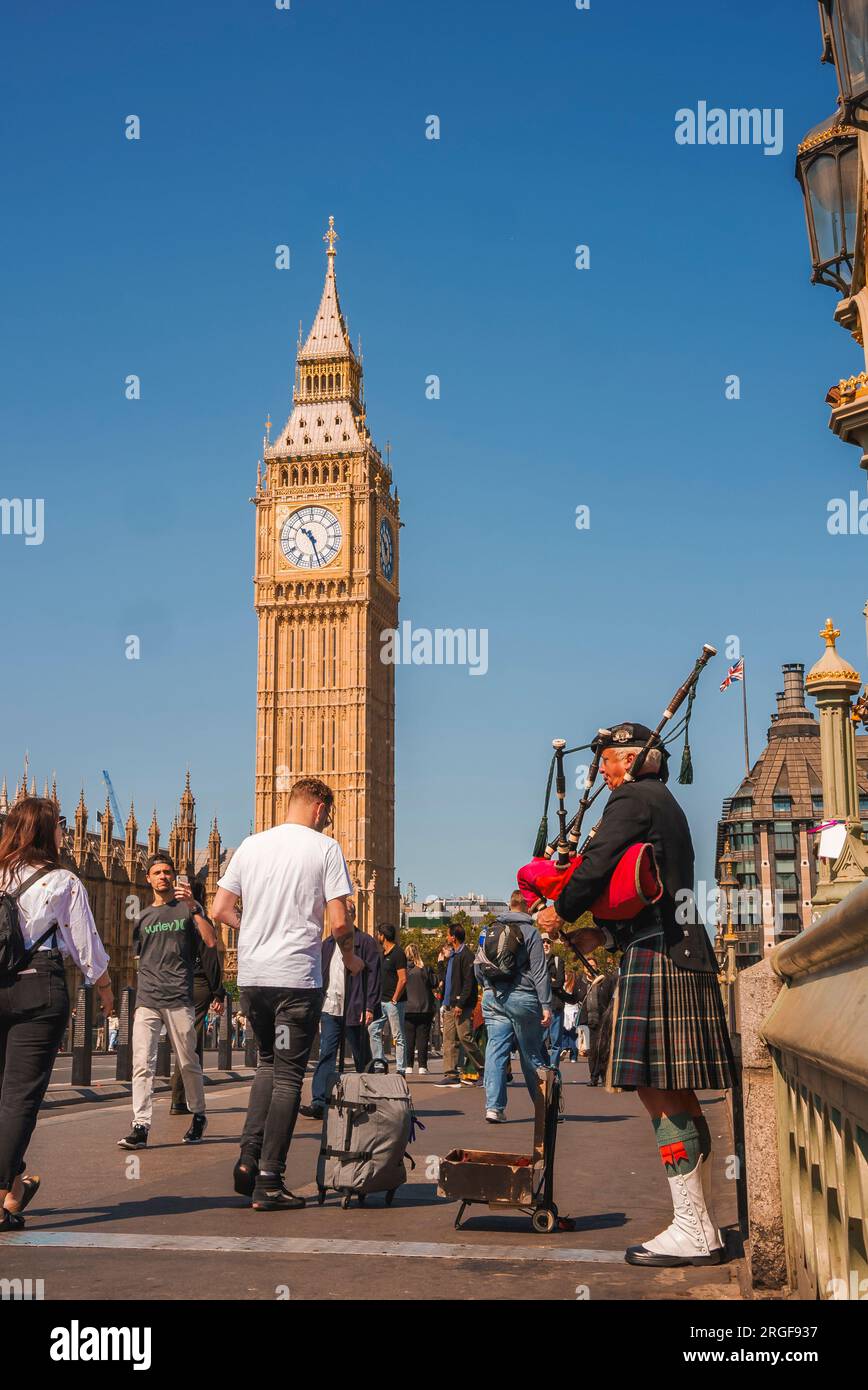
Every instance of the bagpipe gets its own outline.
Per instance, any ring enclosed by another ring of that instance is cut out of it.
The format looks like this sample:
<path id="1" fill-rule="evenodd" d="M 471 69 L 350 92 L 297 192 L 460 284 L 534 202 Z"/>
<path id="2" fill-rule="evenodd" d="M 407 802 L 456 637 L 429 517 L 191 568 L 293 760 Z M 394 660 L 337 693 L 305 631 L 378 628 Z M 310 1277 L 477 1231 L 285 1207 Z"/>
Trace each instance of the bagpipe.
<path id="1" fill-rule="evenodd" d="M 604 748 L 613 746 L 610 729 L 599 729 L 591 743 L 567 750 L 565 739 L 553 739 L 554 754 L 549 769 L 545 804 L 531 861 L 518 870 L 517 881 L 530 913 L 539 910 L 549 900 L 556 900 L 580 865 L 596 830 L 596 826 L 579 849 L 583 820 L 589 807 L 604 788 L 605 783 L 594 789 Z M 662 896 L 663 886 L 651 843 L 638 843 L 626 848 L 602 893 L 589 909 L 595 919 L 606 921 L 630 920 Z M 661 779 L 666 781 L 668 753 L 664 745 L 684 733 L 685 739 L 679 783 L 692 783 L 692 763 L 689 744 L 689 724 L 698 678 L 717 649 L 705 643 L 692 671 L 668 703 L 659 722 L 644 741 L 624 782 L 635 782 L 652 748 L 661 750 Z M 578 810 L 567 822 L 564 756 L 587 749 L 593 752 Z M 548 810 L 553 773 L 558 811 L 558 837 L 548 844 Z M 688 703 L 685 715 L 664 742 L 659 735 L 686 699 Z"/>

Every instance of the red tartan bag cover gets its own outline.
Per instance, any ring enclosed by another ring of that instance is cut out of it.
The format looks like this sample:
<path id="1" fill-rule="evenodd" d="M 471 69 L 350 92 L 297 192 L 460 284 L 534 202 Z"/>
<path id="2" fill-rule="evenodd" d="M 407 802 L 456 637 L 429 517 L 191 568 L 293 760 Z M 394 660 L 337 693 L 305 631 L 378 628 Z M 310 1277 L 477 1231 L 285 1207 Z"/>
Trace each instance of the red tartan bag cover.
<path id="1" fill-rule="evenodd" d="M 604 891 L 589 909 L 595 918 L 608 921 L 631 920 L 647 906 L 659 900 L 663 893 L 663 886 L 657 867 L 653 847 L 650 843 L 637 843 L 626 850 L 617 864 Z M 541 898 L 552 900 L 557 898 L 582 861 L 581 855 L 576 855 L 567 866 L 559 869 L 554 859 L 535 858 L 518 870 L 517 881 L 528 908 L 533 907 Z"/>

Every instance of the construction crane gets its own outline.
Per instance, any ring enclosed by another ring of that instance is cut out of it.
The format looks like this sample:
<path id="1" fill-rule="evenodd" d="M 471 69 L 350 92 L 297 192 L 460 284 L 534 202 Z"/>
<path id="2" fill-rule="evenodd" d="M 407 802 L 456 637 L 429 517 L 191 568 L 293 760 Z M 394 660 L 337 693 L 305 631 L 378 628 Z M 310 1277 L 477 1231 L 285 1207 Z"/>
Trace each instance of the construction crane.
<path id="1" fill-rule="evenodd" d="M 122 828 L 124 825 L 124 821 L 122 817 L 115 792 L 108 771 L 102 770 L 102 776 L 106 785 L 108 792 L 111 810 L 117 826 Z"/>

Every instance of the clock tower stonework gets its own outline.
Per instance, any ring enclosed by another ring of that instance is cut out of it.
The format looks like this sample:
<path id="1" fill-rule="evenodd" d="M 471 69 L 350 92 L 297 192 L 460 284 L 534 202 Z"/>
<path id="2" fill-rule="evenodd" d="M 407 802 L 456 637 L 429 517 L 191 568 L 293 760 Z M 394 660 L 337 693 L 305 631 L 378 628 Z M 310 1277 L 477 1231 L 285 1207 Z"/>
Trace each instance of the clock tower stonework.
<path id="1" fill-rule="evenodd" d="M 334 835 L 343 848 L 356 891 L 358 926 L 371 933 L 379 921 L 399 922 L 394 859 L 394 665 L 381 662 L 382 632 L 398 627 L 399 500 L 388 463 L 381 456 L 367 427 L 361 355 L 354 352 L 340 305 L 335 275 L 336 235 L 331 217 L 327 234 L 327 269 L 321 301 L 306 341 L 299 340 L 291 416 L 274 442 L 267 432 L 256 496 L 255 608 L 258 618 L 257 722 L 255 828 L 263 831 L 285 819 L 290 786 L 301 776 L 316 776 L 330 784 L 336 795 Z"/>

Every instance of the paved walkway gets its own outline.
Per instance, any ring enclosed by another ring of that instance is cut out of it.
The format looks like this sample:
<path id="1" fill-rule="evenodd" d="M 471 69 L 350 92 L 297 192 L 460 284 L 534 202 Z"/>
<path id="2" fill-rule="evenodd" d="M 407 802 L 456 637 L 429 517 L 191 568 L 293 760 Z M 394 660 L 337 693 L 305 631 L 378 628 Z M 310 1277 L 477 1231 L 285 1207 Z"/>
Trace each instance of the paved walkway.
<path id="1" fill-rule="evenodd" d="M 412 1150 L 417 1166 L 389 1209 L 379 1195 L 343 1211 L 335 1196 L 292 1213 L 256 1213 L 232 1191 L 231 1174 L 249 1088 L 244 1082 L 208 1088 L 209 1124 L 205 1143 L 196 1147 L 180 1143 L 188 1121 L 168 1116 L 168 1096 L 157 1097 L 150 1145 L 144 1153 L 130 1154 L 115 1146 L 130 1124 L 129 1103 L 109 1101 L 50 1110 L 41 1117 L 29 1154 L 29 1167 L 44 1179 L 22 1234 L 0 1238 L 3 1277 L 43 1279 L 45 1298 L 193 1298 L 294 1299 L 355 1297 L 411 1300 L 501 1296 L 532 1299 L 737 1298 L 736 1186 L 725 1177 L 725 1159 L 732 1151 L 724 1099 L 716 1092 L 703 1097 L 716 1147 L 714 1185 L 717 1220 L 728 1229 L 733 1260 L 718 1268 L 669 1271 L 636 1270 L 623 1262 L 623 1247 L 657 1233 L 671 1218 L 668 1189 L 654 1146 L 650 1124 L 633 1094 L 612 1095 L 587 1085 L 583 1063 L 564 1065 L 566 1120 L 559 1128 L 555 1194 L 561 1213 L 576 1218 L 575 1231 L 539 1236 L 522 1213 L 494 1214 L 482 1207 L 469 1208 L 461 1232 L 453 1229 L 456 1205 L 436 1196 L 437 1158 L 455 1145 L 522 1150 L 531 1146 L 531 1105 L 523 1085 L 511 1085 L 506 1125 L 486 1125 L 482 1089 L 437 1089 L 438 1073 L 411 1079 L 415 1104 L 425 1127 Z M 290 1155 L 287 1182 L 295 1190 L 312 1195 L 320 1126 L 300 1118 Z"/>

